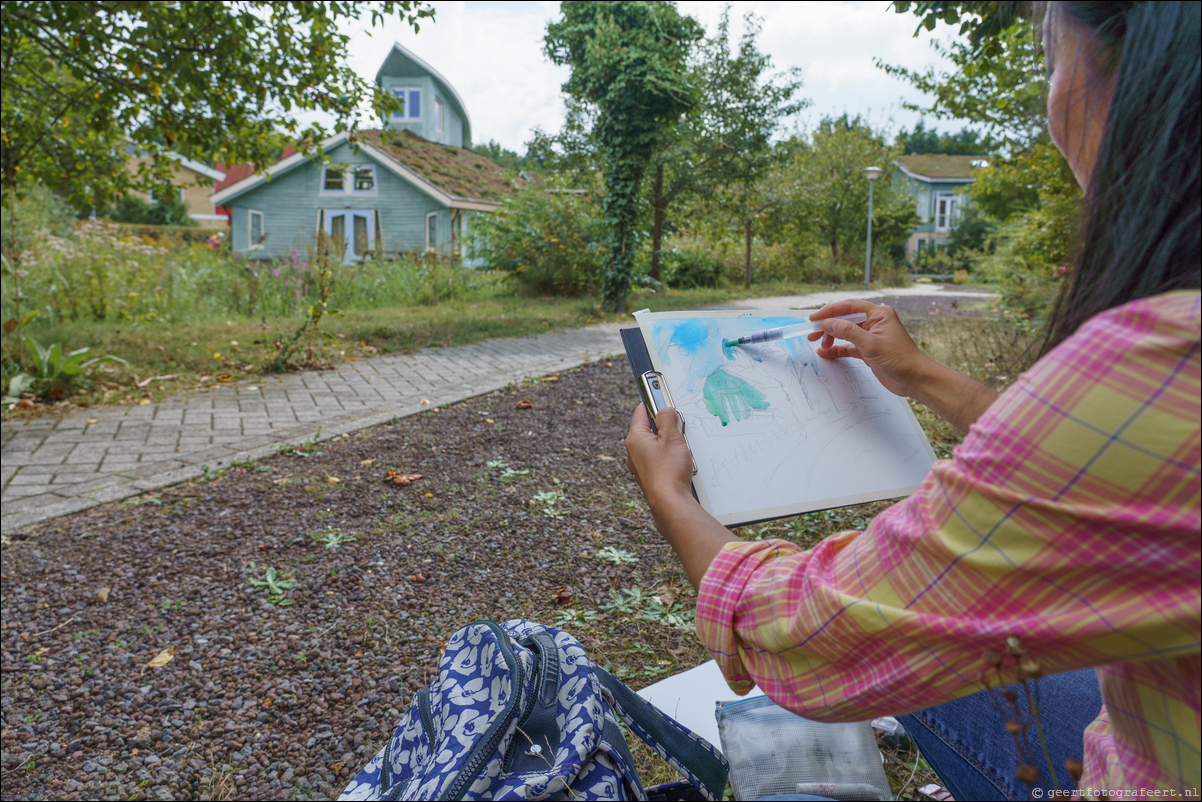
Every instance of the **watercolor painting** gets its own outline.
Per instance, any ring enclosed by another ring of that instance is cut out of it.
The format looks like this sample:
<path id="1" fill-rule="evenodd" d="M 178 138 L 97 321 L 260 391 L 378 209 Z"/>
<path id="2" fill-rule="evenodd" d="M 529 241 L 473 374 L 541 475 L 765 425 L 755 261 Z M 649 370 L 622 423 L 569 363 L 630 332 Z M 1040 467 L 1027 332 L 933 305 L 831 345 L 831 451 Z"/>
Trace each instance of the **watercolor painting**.
<path id="1" fill-rule="evenodd" d="M 636 314 L 655 367 L 663 373 L 685 423 L 698 471 L 694 484 L 700 500 L 721 522 L 730 524 L 751 513 L 754 520 L 905 494 L 921 481 L 935 458 L 906 401 L 886 391 L 861 361 L 819 358 L 805 336 L 754 345 L 724 346 L 724 342 L 762 330 L 807 321 L 809 313 L 681 312 Z"/>

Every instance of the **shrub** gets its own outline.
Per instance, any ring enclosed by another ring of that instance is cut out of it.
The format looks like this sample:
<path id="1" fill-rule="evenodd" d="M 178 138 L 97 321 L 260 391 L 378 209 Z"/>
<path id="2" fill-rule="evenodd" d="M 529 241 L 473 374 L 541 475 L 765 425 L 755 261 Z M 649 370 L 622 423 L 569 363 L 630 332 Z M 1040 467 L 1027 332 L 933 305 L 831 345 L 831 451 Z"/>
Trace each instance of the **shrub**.
<path id="1" fill-rule="evenodd" d="M 717 287 L 728 269 L 726 264 L 711 253 L 703 249 L 672 247 L 662 252 L 662 275 L 665 283 L 672 288 L 685 289 L 704 287 Z"/>
<path id="2" fill-rule="evenodd" d="M 13 254 L 14 248 L 24 251 L 49 236 L 64 238 L 69 236 L 78 216 L 76 210 L 64 199 L 41 185 L 34 185 L 24 197 L 17 198 L 15 212 L 15 232 L 13 210 L 10 198 L 5 194 L 4 204 L 0 211 L 0 240 L 5 254 Z"/>
<path id="3" fill-rule="evenodd" d="M 524 292 L 573 297 L 594 292 L 600 288 L 605 261 L 604 237 L 599 225 L 599 210 L 593 197 L 573 191 L 550 189 L 534 186 L 509 199 L 493 214 L 476 216 L 474 251 L 488 267 L 512 275 Z"/>

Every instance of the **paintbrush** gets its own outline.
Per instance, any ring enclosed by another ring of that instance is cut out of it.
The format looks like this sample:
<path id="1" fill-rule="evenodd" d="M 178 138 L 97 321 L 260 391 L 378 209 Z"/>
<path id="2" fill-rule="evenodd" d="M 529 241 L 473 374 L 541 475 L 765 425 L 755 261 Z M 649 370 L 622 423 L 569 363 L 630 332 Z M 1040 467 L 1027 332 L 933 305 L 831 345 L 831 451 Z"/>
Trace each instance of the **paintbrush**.
<path id="1" fill-rule="evenodd" d="M 740 337 L 736 340 L 723 340 L 723 348 L 743 345 L 769 342 L 809 334 L 821 330 L 823 321 L 819 320 L 763 330 Z M 864 312 L 825 318 L 824 320 L 844 320 L 854 324 L 866 321 L 867 316 Z"/>

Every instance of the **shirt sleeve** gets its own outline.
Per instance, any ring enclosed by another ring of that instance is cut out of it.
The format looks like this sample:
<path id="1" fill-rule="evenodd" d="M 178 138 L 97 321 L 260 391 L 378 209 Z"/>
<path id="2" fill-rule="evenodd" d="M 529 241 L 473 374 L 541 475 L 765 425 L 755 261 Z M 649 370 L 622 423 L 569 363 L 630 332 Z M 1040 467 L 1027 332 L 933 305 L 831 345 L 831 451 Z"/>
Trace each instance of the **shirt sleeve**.
<path id="1" fill-rule="evenodd" d="M 744 694 L 754 683 L 781 705 L 814 720 L 861 720 L 885 713 L 907 713 L 980 690 L 990 653 L 1005 655 L 1008 636 L 1016 636 L 1046 674 L 1119 661 L 1162 659 L 1199 651 L 1199 369 L 1198 296 L 1194 292 L 1173 305 L 1136 302 L 1097 317 L 1047 356 L 1002 395 L 971 429 L 951 460 L 938 462 L 913 496 L 878 515 L 864 532 L 840 532 L 807 551 L 781 540 L 730 544 L 715 558 L 700 584 L 697 630 L 734 690 Z"/>

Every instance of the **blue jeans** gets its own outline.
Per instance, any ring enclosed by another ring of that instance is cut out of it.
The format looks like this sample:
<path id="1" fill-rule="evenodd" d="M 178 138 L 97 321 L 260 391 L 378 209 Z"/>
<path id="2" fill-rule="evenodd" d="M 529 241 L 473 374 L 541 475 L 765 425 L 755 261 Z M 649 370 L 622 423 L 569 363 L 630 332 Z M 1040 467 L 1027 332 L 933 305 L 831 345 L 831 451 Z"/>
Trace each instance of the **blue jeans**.
<path id="1" fill-rule="evenodd" d="M 898 717 L 923 756 L 957 800 L 1027 800 L 1033 787 L 1052 789 L 1049 769 L 1034 723 L 1026 735 L 1027 748 L 1040 775 L 1034 786 L 1017 780 L 1016 770 L 1020 762 L 1013 737 L 1005 731 L 1006 719 L 999 710 L 994 698 L 1001 702 L 1003 710 L 1009 707 L 996 690 L 995 697 L 984 691 L 954 701 Z M 1063 763 L 1069 757 L 1082 759 L 1083 731 L 1099 714 L 1102 703 L 1096 674 L 1092 669 L 1046 676 L 1038 680 L 1038 701 L 1043 732 L 1060 788 L 1072 787 Z M 1021 685 L 1007 686 L 1017 693 L 1017 703 L 1025 720 L 1029 722 L 1027 697 Z"/>

